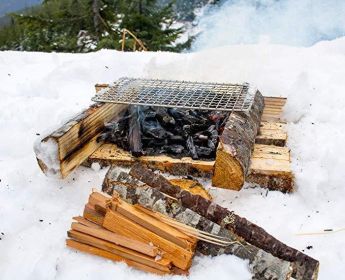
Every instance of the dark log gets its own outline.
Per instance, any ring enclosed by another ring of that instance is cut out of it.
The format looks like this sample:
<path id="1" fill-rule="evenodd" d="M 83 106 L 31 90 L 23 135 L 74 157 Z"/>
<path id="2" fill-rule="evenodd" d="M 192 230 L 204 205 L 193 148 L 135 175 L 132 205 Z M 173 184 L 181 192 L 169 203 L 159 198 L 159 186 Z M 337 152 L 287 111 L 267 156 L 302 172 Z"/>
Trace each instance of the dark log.
<path id="1" fill-rule="evenodd" d="M 130 106 L 129 109 L 130 114 L 129 125 L 128 142 L 129 140 L 129 148 L 132 154 L 133 155 L 137 157 L 143 155 L 142 149 L 141 134 L 141 124 L 140 119 L 139 110 L 138 106 Z"/>
<path id="2" fill-rule="evenodd" d="M 292 271 L 290 263 L 275 257 L 268 253 L 244 241 L 230 231 L 223 228 L 195 212 L 189 209 L 184 207 L 175 200 L 168 197 L 156 189 L 147 186 L 143 186 L 140 182 L 136 185 L 137 181 L 126 173 L 120 173 L 117 181 L 110 182 L 108 189 L 108 194 L 116 193 L 124 200 L 129 203 L 142 205 L 144 207 L 168 216 L 180 222 L 200 230 L 217 235 L 227 240 L 231 240 L 231 244 L 225 247 L 218 246 L 207 242 L 200 242 L 197 248 L 201 253 L 214 256 L 224 254 L 231 254 L 245 260 L 249 260 L 249 268 L 253 275 L 252 279 L 261 280 L 282 280 L 289 279 Z"/>
<path id="3" fill-rule="evenodd" d="M 177 199 L 185 207 L 190 209 L 223 227 L 234 232 L 236 234 L 241 237 L 249 243 L 268 252 L 277 257 L 287 261 L 294 262 L 294 275 L 298 276 L 298 279 L 317 279 L 319 265 L 318 261 L 308 256 L 297 250 L 286 245 L 267 233 L 264 229 L 237 215 L 234 212 L 220 206 L 198 195 L 194 195 L 172 184 L 162 176 L 153 172 L 146 167 L 140 164 L 135 164 L 130 171 L 130 175 L 148 185 L 168 195 Z"/>
<path id="4" fill-rule="evenodd" d="M 249 168 L 251 153 L 254 146 L 256 136 L 259 132 L 261 117 L 264 106 L 264 98 L 258 90 L 255 95 L 253 105 L 248 113 L 238 112 L 233 112 L 228 119 L 225 125 L 224 130 L 220 137 L 217 152 L 214 175 L 212 179 L 212 184 L 217 187 L 228 188 L 238 190 L 242 188 Z"/>
<path id="5" fill-rule="evenodd" d="M 187 139 L 186 144 L 190 154 L 192 158 L 193 159 L 197 159 L 199 158 L 198 155 L 192 136 L 189 136 Z"/>

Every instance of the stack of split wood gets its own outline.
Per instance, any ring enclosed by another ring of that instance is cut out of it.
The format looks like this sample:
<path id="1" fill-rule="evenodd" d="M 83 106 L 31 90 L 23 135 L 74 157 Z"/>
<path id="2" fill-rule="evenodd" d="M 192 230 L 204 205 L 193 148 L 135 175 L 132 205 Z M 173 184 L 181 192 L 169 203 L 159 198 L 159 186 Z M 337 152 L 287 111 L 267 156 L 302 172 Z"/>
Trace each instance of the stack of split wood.
<path id="1" fill-rule="evenodd" d="M 135 164 L 129 173 L 121 172 L 115 168 L 111 168 L 107 174 L 103 184 L 103 193 L 94 192 L 90 195 L 89 200 L 85 207 L 83 217 L 75 217 L 68 235 L 67 245 L 75 249 L 117 261 L 124 261 L 130 266 L 157 274 L 187 274 L 192 262 L 195 252 L 207 255 L 215 256 L 223 254 L 231 254 L 248 261 L 253 280 L 284 280 L 289 279 L 316 280 L 318 274 L 319 262 L 301 252 L 286 245 L 275 238 L 260 227 L 237 215 L 233 212 L 212 202 L 209 196 L 202 191 L 190 192 L 188 188 L 183 189 L 178 186 L 181 182 L 170 181 L 140 164 Z"/>
<path id="2" fill-rule="evenodd" d="M 165 222 L 155 213 L 147 210 L 137 205 L 135 206 L 129 204 L 117 197 L 113 198 L 104 194 L 97 192 L 93 192 L 89 197 L 88 202 L 85 207 L 83 217 L 75 217 L 68 235 L 69 239 L 66 242 L 68 246 L 81 251 L 116 261 L 123 261 L 130 266 L 149 272 L 161 275 L 166 274 L 188 274 L 188 270 L 191 265 L 196 246 L 197 239 L 191 234 L 188 235 Z"/>

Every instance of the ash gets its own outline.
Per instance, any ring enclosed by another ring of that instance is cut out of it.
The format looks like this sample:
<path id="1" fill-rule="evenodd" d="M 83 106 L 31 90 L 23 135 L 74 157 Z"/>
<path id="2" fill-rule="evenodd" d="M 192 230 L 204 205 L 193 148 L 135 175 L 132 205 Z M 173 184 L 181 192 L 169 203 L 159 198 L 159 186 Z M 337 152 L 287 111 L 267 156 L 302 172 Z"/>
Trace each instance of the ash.
<path id="1" fill-rule="evenodd" d="M 130 106 L 121 119 L 106 124 L 104 133 L 99 137 L 107 143 L 113 143 L 125 150 L 130 152 L 135 156 L 165 154 L 176 158 L 191 157 L 194 159 L 209 160 L 214 160 L 218 143 L 219 136 L 222 132 L 229 113 L 216 111 L 197 110 L 144 106 Z"/>

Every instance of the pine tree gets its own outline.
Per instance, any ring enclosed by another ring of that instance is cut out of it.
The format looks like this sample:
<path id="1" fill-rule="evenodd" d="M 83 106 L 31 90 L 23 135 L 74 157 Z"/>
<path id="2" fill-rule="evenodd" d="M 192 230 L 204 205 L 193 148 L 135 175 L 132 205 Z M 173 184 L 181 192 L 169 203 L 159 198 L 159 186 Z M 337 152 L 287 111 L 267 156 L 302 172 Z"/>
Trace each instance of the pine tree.
<path id="1" fill-rule="evenodd" d="M 122 8 L 123 16 L 121 24 L 121 28 L 125 28 L 134 33 L 144 44 L 150 51 L 155 51 L 159 50 L 168 51 L 178 51 L 186 47 L 188 43 L 183 45 L 181 44 L 174 45 L 174 43 L 183 32 L 182 28 L 173 28 L 174 18 L 172 2 L 162 8 L 158 5 L 158 1 L 154 0 L 133 0 L 129 5 L 128 1 L 122 1 Z M 131 49 L 132 41 L 128 39 L 127 49 Z"/>
<path id="2" fill-rule="evenodd" d="M 173 44 L 183 31 L 181 28 L 173 28 L 174 18 L 172 4 L 160 7 L 155 0 L 132 0 L 128 1 L 122 0 L 45 0 L 41 6 L 25 13 L 12 15 L 13 23 L 10 27 L 0 30 L 0 49 L 13 49 L 33 51 L 85 52 L 105 48 L 120 49 L 123 27 L 134 33 L 145 45 L 151 51 L 163 50 L 178 51 L 185 47 L 189 44 Z M 132 50 L 133 39 L 128 37 L 126 41 L 126 50 Z"/>

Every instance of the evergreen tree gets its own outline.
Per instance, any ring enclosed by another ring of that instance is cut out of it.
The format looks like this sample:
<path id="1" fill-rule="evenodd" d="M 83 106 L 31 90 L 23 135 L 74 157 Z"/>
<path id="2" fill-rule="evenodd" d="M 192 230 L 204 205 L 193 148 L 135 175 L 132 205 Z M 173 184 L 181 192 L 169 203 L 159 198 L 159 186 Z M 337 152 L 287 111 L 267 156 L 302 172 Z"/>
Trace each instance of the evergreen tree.
<path id="1" fill-rule="evenodd" d="M 134 33 L 145 45 L 150 51 L 163 50 L 178 51 L 187 46 L 180 44 L 174 45 L 175 41 L 182 32 L 182 28 L 173 28 L 174 16 L 171 3 L 162 8 L 158 5 L 156 0 L 133 0 L 129 1 L 119 0 L 45 0 L 41 6 L 25 13 L 12 15 L 12 25 L 0 31 L 0 49 L 11 49 L 35 51 L 85 52 L 103 48 L 121 49 L 122 29 L 125 28 Z M 126 41 L 125 50 L 132 50 L 133 38 L 128 37 Z"/>
<path id="2" fill-rule="evenodd" d="M 178 51 L 186 47 L 190 44 L 190 41 L 184 44 L 180 44 L 174 45 L 174 43 L 183 32 L 182 28 L 173 28 L 174 18 L 174 14 L 172 6 L 172 2 L 164 7 L 160 7 L 157 0 L 135 0 L 133 1 L 122 1 L 121 5 L 121 9 L 123 16 L 120 26 L 129 30 L 135 34 L 137 38 L 139 38 L 150 51 L 164 50 L 165 51 Z M 126 47 L 130 50 L 132 42 L 130 38 Z"/>

